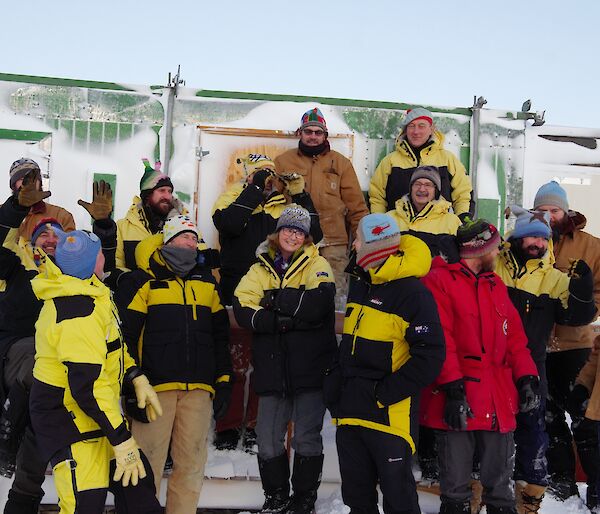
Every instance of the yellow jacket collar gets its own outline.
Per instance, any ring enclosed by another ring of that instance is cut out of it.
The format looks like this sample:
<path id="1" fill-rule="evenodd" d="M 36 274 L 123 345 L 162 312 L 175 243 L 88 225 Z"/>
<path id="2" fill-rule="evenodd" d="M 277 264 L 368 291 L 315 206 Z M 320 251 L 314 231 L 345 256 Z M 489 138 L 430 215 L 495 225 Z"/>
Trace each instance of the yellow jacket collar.
<path id="1" fill-rule="evenodd" d="M 398 253 L 391 256 L 378 268 L 368 270 L 372 284 L 379 284 L 403 278 L 412 277 L 420 278 L 424 276 L 429 272 L 431 265 L 431 254 L 427 245 L 418 238 L 410 235 L 402 235 L 400 241 Z"/>

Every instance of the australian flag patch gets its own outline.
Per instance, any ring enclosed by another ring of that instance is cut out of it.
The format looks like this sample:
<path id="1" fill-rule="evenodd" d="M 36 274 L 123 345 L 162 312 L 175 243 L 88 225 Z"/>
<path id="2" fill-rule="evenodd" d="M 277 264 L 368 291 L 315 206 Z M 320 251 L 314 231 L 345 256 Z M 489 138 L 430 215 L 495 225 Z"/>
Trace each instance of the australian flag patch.
<path id="1" fill-rule="evenodd" d="M 428 325 L 419 325 L 414 327 L 414 330 L 416 334 L 425 334 L 429 333 L 429 329 L 430 330 Z"/>

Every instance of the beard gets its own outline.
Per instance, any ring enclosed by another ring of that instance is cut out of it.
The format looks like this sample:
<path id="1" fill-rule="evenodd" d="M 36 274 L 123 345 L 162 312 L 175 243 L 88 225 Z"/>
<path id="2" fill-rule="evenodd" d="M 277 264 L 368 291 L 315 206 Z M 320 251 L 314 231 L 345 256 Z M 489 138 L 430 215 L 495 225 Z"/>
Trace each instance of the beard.
<path id="1" fill-rule="evenodd" d="M 546 254 L 547 248 L 536 246 L 538 245 L 530 245 L 522 249 L 525 256 L 529 259 L 540 259 Z"/>
<path id="2" fill-rule="evenodd" d="M 173 207 L 173 203 L 169 200 L 163 199 L 156 203 L 148 203 L 149 208 L 153 211 L 154 214 L 160 217 L 164 217 L 171 211 Z"/>
<path id="3" fill-rule="evenodd" d="M 496 263 L 497 259 L 497 255 L 487 254 L 480 258 L 481 266 L 481 272 L 491 272 L 495 271 Z"/>

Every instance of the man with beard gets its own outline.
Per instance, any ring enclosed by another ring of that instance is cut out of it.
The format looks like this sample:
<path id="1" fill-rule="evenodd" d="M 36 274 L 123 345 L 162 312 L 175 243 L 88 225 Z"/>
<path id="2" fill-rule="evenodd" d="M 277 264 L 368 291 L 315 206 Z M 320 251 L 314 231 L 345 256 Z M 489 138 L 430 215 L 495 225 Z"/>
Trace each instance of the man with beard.
<path id="1" fill-rule="evenodd" d="M 372 177 L 369 192 L 371 212 L 385 212 L 394 208 L 395 202 L 410 191 L 409 183 L 414 170 L 419 166 L 437 166 L 440 175 L 441 185 L 440 192 L 443 197 L 452 204 L 454 213 L 462 218 L 473 211 L 472 187 L 463 165 L 454 154 L 443 148 L 444 135 L 437 130 L 433 122 L 433 114 L 425 108 L 420 107 L 408 110 L 401 124 L 401 131 L 396 140 L 395 150 L 383 158 Z"/>
<path id="2" fill-rule="evenodd" d="M 128 271 L 136 269 L 135 260 L 135 249 L 140 240 L 161 231 L 165 222 L 169 217 L 181 214 L 185 214 L 183 204 L 177 199 L 173 197 L 173 185 L 170 178 L 160 171 L 161 163 L 157 161 L 154 168 L 150 165 L 148 159 L 144 158 L 144 174 L 140 181 L 140 195 L 133 198 L 132 204 L 124 219 L 117 220 L 116 267 L 121 270 Z M 108 262 L 105 270 L 110 270 L 111 266 Z"/>
<path id="3" fill-rule="evenodd" d="M 581 412 L 570 409 L 567 399 L 579 372 L 587 360 L 593 345 L 594 335 L 591 326 L 569 327 L 558 323 L 548 342 L 548 352 L 546 360 L 548 385 L 548 398 L 546 410 L 546 421 L 549 438 L 548 459 L 549 487 L 557 497 L 563 500 L 578 493 L 575 478 L 575 457 L 572 444 L 574 439 L 581 464 L 587 476 L 588 485 L 586 502 L 591 509 L 599 504 L 596 484 L 600 462 L 597 433 L 593 422 L 583 417 Z M 567 271 L 575 259 L 583 259 L 592 269 L 594 280 L 594 301 L 597 309 L 600 305 L 600 240 L 583 231 L 586 224 L 586 217 L 579 212 L 570 210 L 565 190 L 555 180 L 541 186 L 535 196 L 534 209 L 549 211 L 553 236 L 554 250 L 556 261 L 554 266 L 562 271 Z M 570 431 L 565 416 L 567 411 L 572 422 Z"/>
<path id="4" fill-rule="evenodd" d="M 470 483 L 474 457 L 479 457 L 483 498 L 488 514 L 510 514 L 515 512 L 515 498 L 511 481 L 514 461 L 514 447 L 513 432 L 516 427 L 515 413 L 532 411 L 539 403 L 539 397 L 535 392 L 538 380 L 536 367 L 526 346 L 527 339 L 517 312 L 500 277 L 493 272 L 499 251 L 500 235 L 494 226 L 483 220 L 468 221 L 456 231 L 461 261 L 449 264 L 439 257 L 434 258 L 430 273 L 422 280 L 435 297 L 446 342 L 446 358 L 437 380 L 424 390 L 421 398 L 420 423 L 437 430 L 438 453 L 440 472 L 441 505 L 440 514 L 467 514 L 471 512 L 470 500 L 472 495 Z"/>
<path id="5" fill-rule="evenodd" d="M 275 158 L 276 173 L 283 174 L 295 172 L 304 178 L 306 191 L 311 197 L 319 215 L 323 237 L 320 247 L 320 254 L 327 259 L 333 270 L 336 286 L 337 307 L 342 308 L 340 297 L 346 294 L 346 280 L 344 271 L 348 263 L 348 241 L 355 236 L 359 220 L 369 212 L 359 183 L 351 161 L 339 153 L 330 149 L 326 122 L 320 110 L 315 107 L 304 114 L 301 119 L 301 124 L 297 131 L 300 139 L 298 149 L 291 149 Z"/>
<path id="6" fill-rule="evenodd" d="M 580 326 L 589 323 L 595 315 L 596 310 L 593 300 L 593 279 L 591 271 L 583 260 L 574 261 L 566 274 L 553 267 L 553 256 L 549 246 L 551 236 L 550 215 L 542 211 L 530 211 L 518 206 L 511 206 L 510 210 L 517 216 L 514 232 L 508 234 L 507 242 L 502 248 L 496 271 L 507 286 L 510 297 L 520 315 L 528 340 L 528 347 L 536 364 L 540 381 L 541 404 L 530 412 L 517 414 L 517 428 L 515 432 L 516 452 L 515 473 L 517 509 L 520 514 L 538 512 L 547 484 L 547 462 L 545 456 L 548 443 L 544 420 L 547 391 L 545 364 L 546 358 L 546 344 L 555 323 L 572 326 Z"/>

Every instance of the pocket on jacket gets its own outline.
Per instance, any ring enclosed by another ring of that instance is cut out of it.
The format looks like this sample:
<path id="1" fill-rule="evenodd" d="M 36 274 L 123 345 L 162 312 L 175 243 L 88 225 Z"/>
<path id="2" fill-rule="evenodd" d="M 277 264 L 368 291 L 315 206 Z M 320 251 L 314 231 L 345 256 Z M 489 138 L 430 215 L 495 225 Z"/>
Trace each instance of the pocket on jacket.
<path id="1" fill-rule="evenodd" d="M 379 408 L 375 396 L 375 387 L 378 381 L 360 377 L 350 377 L 343 380 L 342 392 L 339 405 L 339 417 L 350 418 L 355 418 L 388 424 L 385 419 L 387 416 L 387 409 Z"/>

